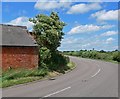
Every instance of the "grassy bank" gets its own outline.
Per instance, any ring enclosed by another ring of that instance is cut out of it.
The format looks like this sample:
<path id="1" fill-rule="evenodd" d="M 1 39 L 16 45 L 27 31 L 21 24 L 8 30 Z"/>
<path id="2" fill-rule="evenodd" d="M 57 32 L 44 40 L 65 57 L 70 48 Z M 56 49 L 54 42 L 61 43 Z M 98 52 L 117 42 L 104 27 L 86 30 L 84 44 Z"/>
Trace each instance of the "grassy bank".
<path id="1" fill-rule="evenodd" d="M 48 79 L 48 78 L 56 76 L 60 74 L 63 74 L 68 71 L 74 69 L 72 68 L 76 68 L 75 67 L 74 63 L 70 62 L 67 64 L 68 65 L 61 67 L 63 68 L 58 68 L 55 72 L 54 70 L 40 69 L 34 69 L 30 70 L 26 69 L 21 69 L 13 70 L 15 69 L 9 70 L 7 71 L 2 73 L 2 83 L 0 83 L 0 87 L 4 87 L 3 88 L 15 85 L 22 84 L 38 80 L 43 79 Z"/>

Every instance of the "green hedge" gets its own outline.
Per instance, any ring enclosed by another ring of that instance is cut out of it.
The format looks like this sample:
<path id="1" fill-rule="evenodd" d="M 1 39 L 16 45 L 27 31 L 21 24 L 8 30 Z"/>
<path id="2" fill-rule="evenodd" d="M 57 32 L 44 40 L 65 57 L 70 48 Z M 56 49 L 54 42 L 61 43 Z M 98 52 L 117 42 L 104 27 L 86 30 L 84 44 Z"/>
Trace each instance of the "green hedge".
<path id="1" fill-rule="evenodd" d="M 115 61 L 120 62 L 120 52 L 116 50 L 117 51 L 110 51 L 112 52 L 108 51 L 108 52 L 103 50 L 99 51 L 93 50 L 81 50 L 79 51 L 64 51 L 63 53 L 67 55 L 77 56 L 85 58 L 97 59 L 106 60 L 111 60 Z"/>

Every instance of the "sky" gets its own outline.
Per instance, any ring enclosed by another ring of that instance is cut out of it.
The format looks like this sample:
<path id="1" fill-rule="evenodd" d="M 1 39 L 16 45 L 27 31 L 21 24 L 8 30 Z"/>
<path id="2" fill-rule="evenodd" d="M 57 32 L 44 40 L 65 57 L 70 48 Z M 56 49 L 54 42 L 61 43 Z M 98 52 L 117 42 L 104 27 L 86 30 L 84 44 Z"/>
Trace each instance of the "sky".
<path id="1" fill-rule="evenodd" d="M 73 50 L 77 51 L 83 49 L 92 50 L 90 49 L 101 50 L 111 51 L 117 49 L 118 49 L 118 11 L 120 11 L 118 7 L 118 3 L 116 2 L 65 2 L 65 0 L 55 1 L 51 2 L 48 0 L 44 0 L 44 2 L 2 2 L 2 24 L 7 24 L 18 25 L 27 26 L 28 30 L 32 32 L 33 23 L 29 22 L 29 18 L 33 18 L 34 17 L 38 14 L 45 14 L 49 16 L 52 11 L 58 12 L 61 21 L 63 21 L 67 24 L 64 28 L 63 30 L 65 34 L 64 37 L 65 38 L 61 41 L 61 45 L 58 49 L 58 50 L 63 51 L 69 51 Z"/>

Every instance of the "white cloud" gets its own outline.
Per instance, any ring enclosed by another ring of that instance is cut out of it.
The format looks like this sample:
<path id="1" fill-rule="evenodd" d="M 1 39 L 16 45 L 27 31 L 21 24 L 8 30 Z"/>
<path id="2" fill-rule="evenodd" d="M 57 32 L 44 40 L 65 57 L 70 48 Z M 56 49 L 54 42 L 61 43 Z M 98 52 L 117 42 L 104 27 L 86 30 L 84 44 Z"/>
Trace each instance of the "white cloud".
<path id="1" fill-rule="evenodd" d="M 85 47 L 91 46 L 91 43 L 87 43 L 87 44 L 82 45 L 82 48 L 87 48 Z"/>
<path id="2" fill-rule="evenodd" d="M 113 27 L 113 25 L 106 25 L 100 26 L 91 24 L 89 25 L 85 24 L 87 25 L 80 25 L 72 28 L 68 33 L 69 34 L 74 34 L 85 33 L 98 31 L 102 29 L 108 29 Z"/>
<path id="3" fill-rule="evenodd" d="M 103 21 L 112 20 L 118 20 L 118 11 L 120 11 L 120 10 L 109 10 L 111 11 L 101 10 L 103 11 L 99 11 L 91 15 L 91 17 L 95 18 L 99 21 Z"/>
<path id="4" fill-rule="evenodd" d="M 73 44 L 77 43 L 81 40 L 83 39 L 80 38 L 68 37 L 69 38 L 65 38 L 62 40 L 62 44 Z"/>
<path id="5" fill-rule="evenodd" d="M 112 42 L 113 41 L 115 40 L 113 38 L 109 38 L 106 40 L 106 44 L 108 44 Z"/>
<path id="6" fill-rule="evenodd" d="M 46 0 L 42 0 L 44 1 L 38 1 L 35 5 L 34 7 L 37 9 L 42 10 L 48 10 L 60 8 L 68 8 L 69 7 L 71 3 L 69 2 L 64 1 L 66 0 L 55 1 L 57 0 L 50 0 L 52 1 Z"/>
<path id="7" fill-rule="evenodd" d="M 105 39 L 107 40 L 99 38 L 95 36 L 90 36 L 89 38 L 87 37 L 88 38 L 78 37 L 77 38 L 73 36 L 69 36 L 71 37 L 66 37 L 66 38 L 62 40 L 62 44 L 60 48 L 59 46 L 59 50 L 73 50 L 88 49 L 89 50 L 95 48 L 97 50 L 113 50 L 118 49 L 113 46 L 117 46 L 117 44 L 118 44 L 116 39 L 111 38 Z M 117 42 L 113 44 L 112 42 L 114 41 Z"/>
<path id="8" fill-rule="evenodd" d="M 118 32 L 116 31 L 108 31 L 100 35 L 103 36 L 110 36 L 118 34 Z"/>
<path id="9" fill-rule="evenodd" d="M 82 13 L 80 14 L 88 12 L 92 10 L 98 10 L 102 8 L 100 4 L 101 3 L 95 3 L 85 4 L 81 3 L 83 4 L 77 4 L 72 6 L 67 13 L 70 14 L 77 14 Z"/>
<path id="10" fill-rule="evenodd" d="M 27 17 L 19 17 L 5 24 L 19 25 L 22 26 L 27 26 L 27 27 L 29 30 L 32 29 L 33 23 L 29 21 L 29 18 Z"/>

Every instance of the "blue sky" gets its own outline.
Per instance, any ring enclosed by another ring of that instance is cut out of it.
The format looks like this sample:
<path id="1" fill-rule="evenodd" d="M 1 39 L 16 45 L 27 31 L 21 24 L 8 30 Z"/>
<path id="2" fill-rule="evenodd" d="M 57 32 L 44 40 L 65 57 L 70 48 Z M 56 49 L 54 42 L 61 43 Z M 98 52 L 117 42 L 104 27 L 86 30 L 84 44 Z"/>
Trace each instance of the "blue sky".
<path id="1" fill-rule="evenodd" d="M 51 2 L 47 0 L 43 1 L 45 2 L 3 2 L 2 5 L 2 23 L 8 24 L 19 25 L 27 26 L 30 31 L 32 30 L 32 28 L 33 24 L 28 21 L 29 18 L 35 17 L 35 15 L 39 14 L 43 14 L 50 15 L 51 11 L 54 11 L 59 12 L 60 19 L 66 23 L 67 23 L 67 27 L 66 25 L 63 31 L 65 32 L 65 34 L 63 41 L 62 39 L 61 45 L 58 49 L 63 51 L 64 50 L 78 50 L 85 49 L 89 50 L 94 48 L 97 50 L 113 50 L 118 49 L 118 11 L 119 11 L 117 2 L 91 2 L 64 2 L 64 0 L 59 0 L 61 1 L 57 2 L 53 0 L 55 2 Z"/>

